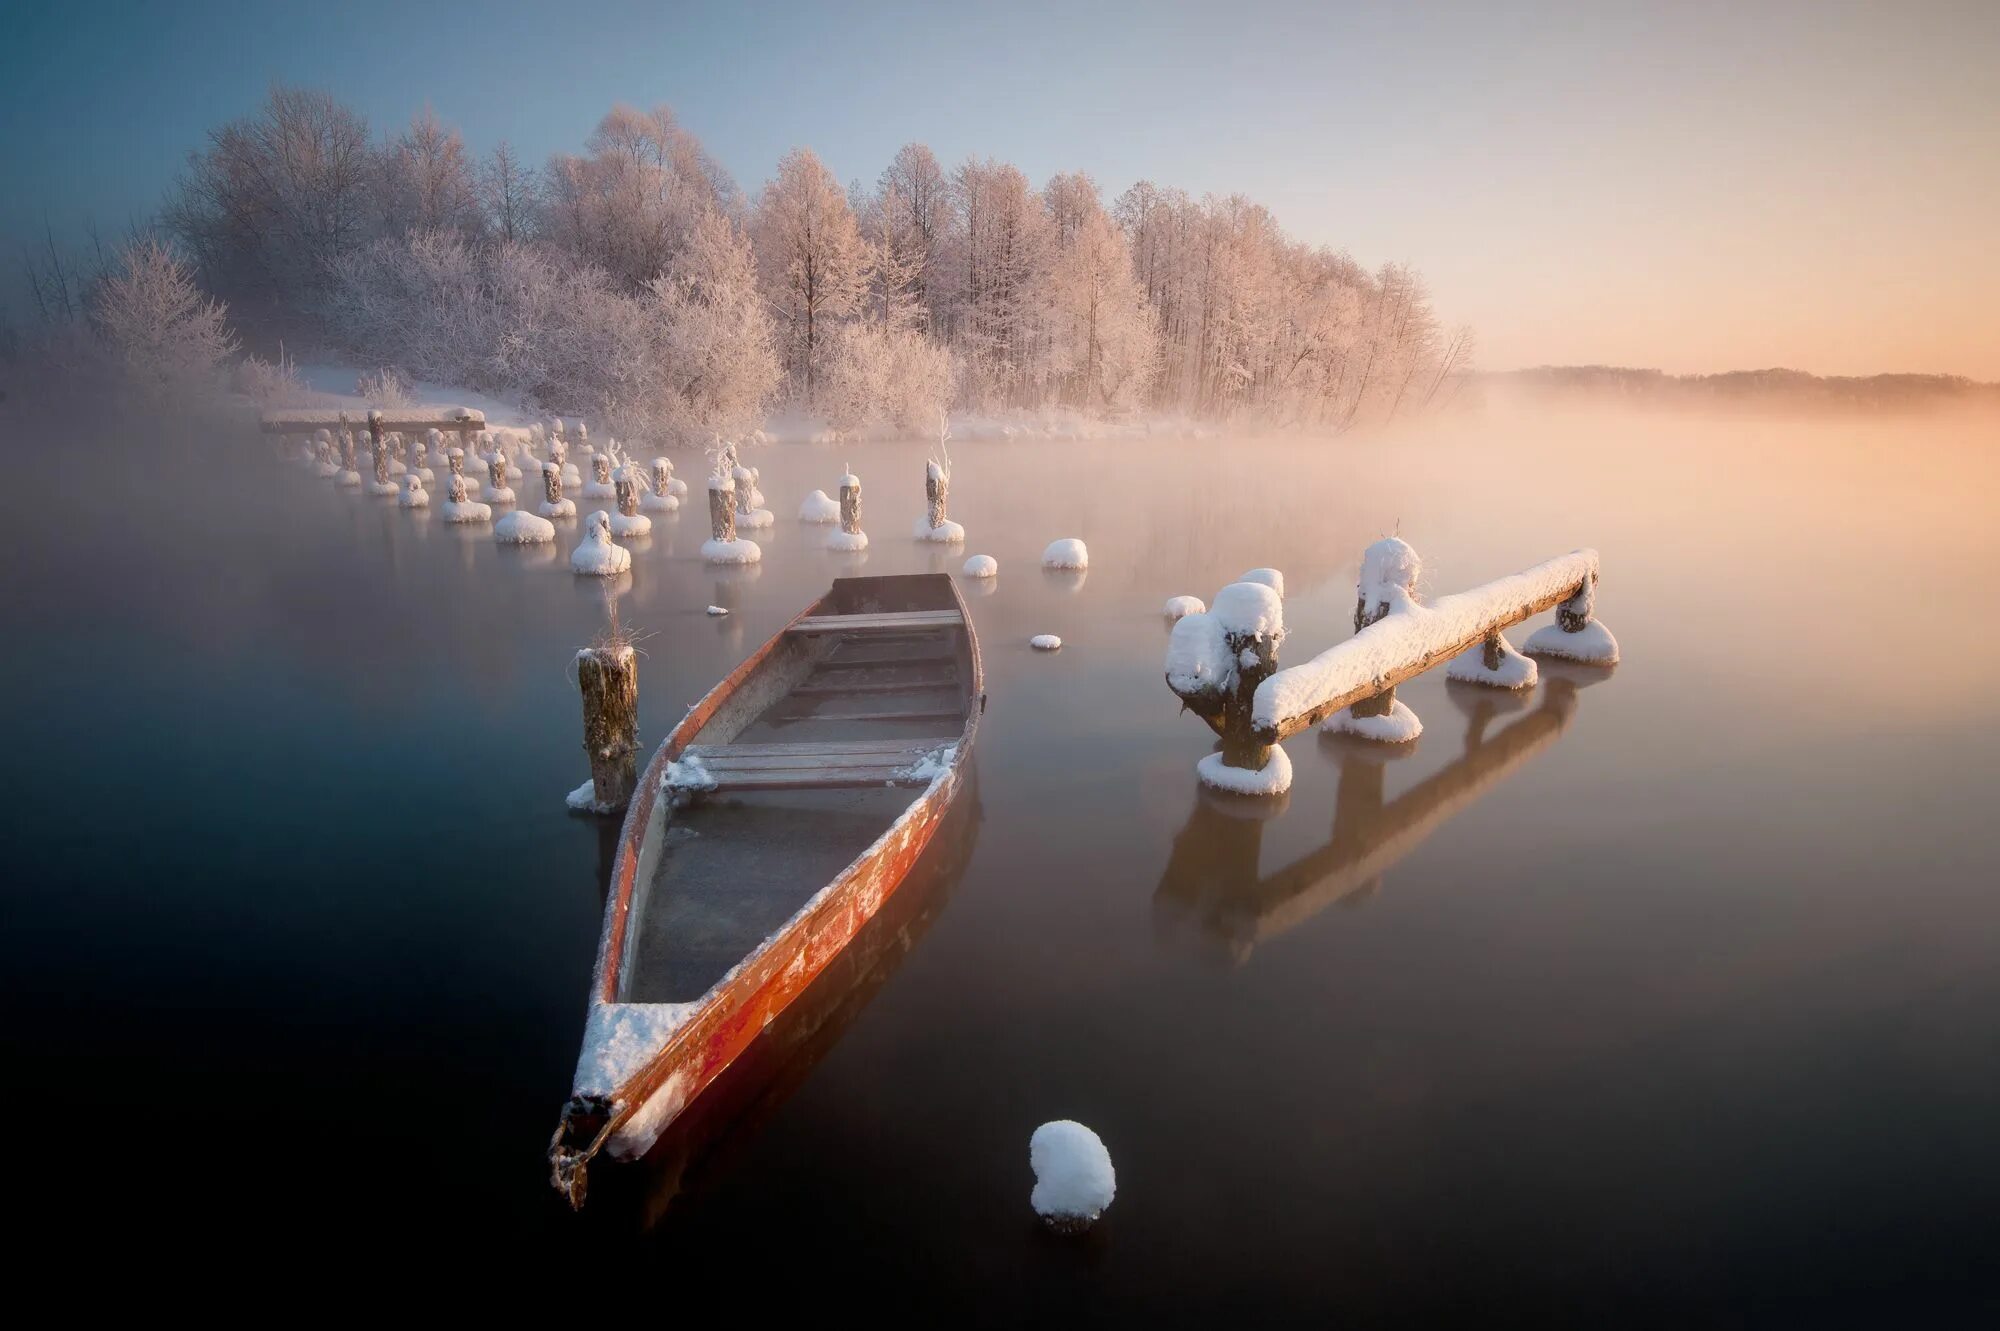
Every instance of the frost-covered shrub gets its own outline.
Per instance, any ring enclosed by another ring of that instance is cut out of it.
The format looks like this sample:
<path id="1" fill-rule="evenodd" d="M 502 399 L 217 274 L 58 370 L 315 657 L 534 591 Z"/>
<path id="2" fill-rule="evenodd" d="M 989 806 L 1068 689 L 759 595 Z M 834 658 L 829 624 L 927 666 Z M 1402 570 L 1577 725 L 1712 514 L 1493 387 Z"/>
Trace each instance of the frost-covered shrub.
<path id="1" fill-rule="evenodd" d="M 360 374 L 357 379 L 355 393 L 372 407 L 388 409 L 410 405 L 413 400 L 413 386 L 407 375 L 391 365 Z"/>
<path id="2" fill-rule="evenodd" d="M 248 356 L 235 367 L 234 384 L 237 391 L 263 408 L 298 407 L 313 405 L 321 396 L 309 387 L 299 375 L 296 363 L 282 353 L 275 363 L 254 355 Z"/>
<path id="3" fill-rule="evenodd" d="M 217 384 L 222 367 L 236 349 L 237 341 L 226 325 L 226 306 L 204 295 L 189 268 L 156 241 L 141 240 L 127 247 L 120 256 L 120 270 L 105 277 L 95 293 L 92 311 L 96 324 L 135 385 L 147 393 L 180 393 Z"/>
<path id="4" fill-rule="evenodd" d="M 872 325 L 855 325 L 842 329 L 836 338 L 819 404 L 829 421 L 843 430 L 883 426 L 906 434 L 933 430 L 941 413 L 951 405 L 956 368 L 951 350 L 913 330 L 894 330 Z"/>

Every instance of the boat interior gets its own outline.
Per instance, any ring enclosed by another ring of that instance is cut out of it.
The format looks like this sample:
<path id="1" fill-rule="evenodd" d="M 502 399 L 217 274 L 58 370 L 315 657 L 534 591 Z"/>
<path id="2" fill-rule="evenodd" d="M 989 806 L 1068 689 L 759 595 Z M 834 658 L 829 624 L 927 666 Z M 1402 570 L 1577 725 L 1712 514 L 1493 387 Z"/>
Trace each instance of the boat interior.
<path id="1" fill-rule="evenodd" d="M 663 790 L 642 841 L 618 996 L 625 1002 L 693 1002 L 761 943 L 880 836 L 928 784 L 935 767 L 918 770 L 926 758 L 961 740 L 979 698 L 972 640 L 960 602 L 947 574 L 842 579 L 783 635 L 723 701 L 680 755 L 698 761 L 707 778 L 698 789 Z"/>

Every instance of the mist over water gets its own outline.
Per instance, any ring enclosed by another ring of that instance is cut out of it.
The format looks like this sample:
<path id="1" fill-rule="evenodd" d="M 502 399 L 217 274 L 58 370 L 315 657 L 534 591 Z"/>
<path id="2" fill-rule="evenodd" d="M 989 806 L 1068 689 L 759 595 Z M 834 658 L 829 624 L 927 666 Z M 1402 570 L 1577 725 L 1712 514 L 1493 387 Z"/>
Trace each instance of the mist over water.
<path id="1" fill-rule="evenodd" d="M 691 504 L 637 541 L 617 612 L 643 639 L 640 738 L 650 750 L 694 700 L 838 576 L 939 570 L 991 553 L 1000 578 L 964 586 L 984 652 L 990 705 L 978 739 L 976 809 L 939 850 L 925 894 L 759 1066 L 784 1088 L 731 1136 L 610 1186 L 580 1221 L 545 1186 L 543 1150 L 570 1081 L 601 913 L 611 828 L 567 814 L 561 798 L 586 773 L 570 658 L 604 623 L 604 586 L 568 572 L 575 522 L 551 550 L 498 549 L 488 531 L 337 490 L 241 435 L 21 422 L 36 483 L 7 536 L 10 880 L 1 964 L 15 1077 L 62 1107 L 30 1172 L 64 1225 L 143 1225 L 163 1248 L 200 1235 L 381 1248 L 411 1235 L 452 1251 L 644 1254 L 614 1279 L 864 1269 L 877 1290 L 959 1296 L 1000 1321 L 1060 1298 L 1129 1318 L 1477 1308 L 1498 1297 L 1671 1312 L 1945 1299 L 1977 1290 L 2000 1201 L 2000 896 L 1991 812 L 2000 700 L 1993 687 L 2000 440 L 1992 416 L 1762 417 L 1492 410 L 1367 437 L 956 444 L 950 514 L 970 532 L 962 551 L 920 545 L 922 444 L 778 445 L 748 455 L 777 519 L 760 566 L 717 573 L 698 562 L 706 517 Z M 1390 757 L 1308 733 L 1287 743 L 1296 778 L 1282 813 L 1250 822 L 1198 794 L 1192 768 L 1211 738 L 1161 681 L 1167 596 L 1202 596 L 1260 564 L 1287 575 L 1285 665 L 1346 638 L 1361 548 L 1394 530 L 1424 556 L 1426 594 L 1448 594 L 1585 544 L 1604 556 L 1597 611 L 1624 649 L 1613 672 L 1551 668 L 1528 699 L 1492 698 L 1429 675 L 1398 691 L 1427 724 L 1412 754 Z M 1119 1199 L 1083 1245 L 1046 1240 L 1028 1210 L 1027 1134 L 1059 1116 L 1090 1123 L 1117 1162 Z M 829 555 L 792 514 L 851 465 L 864 482 L 865 558 Z M 1066 535 L 1089 542 L 1087 575 L 1046 574 L 1036 556 Z"/>

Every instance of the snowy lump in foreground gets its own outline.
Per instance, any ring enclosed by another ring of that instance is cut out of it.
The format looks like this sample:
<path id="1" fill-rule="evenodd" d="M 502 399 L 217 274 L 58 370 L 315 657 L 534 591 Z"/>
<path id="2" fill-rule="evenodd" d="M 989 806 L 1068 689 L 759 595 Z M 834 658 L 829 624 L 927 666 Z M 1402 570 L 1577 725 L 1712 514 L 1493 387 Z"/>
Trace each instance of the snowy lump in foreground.
<path id="1" fill-rule="evenodd" d="M 1042 562 L 1044 568 L 1076 570 L 1083 570 L 1088 568 L 1088 551 L 1084 542 L 1077 538 L 1064 538 L 1053 542 L 1043 551 Z"/>
<path id="2" fill-rule="evenodd" d="M 1503 636 L 1499 636 L 1499 665 L 1490 671 L 1485 664 L 1485 643 L 1476 644 L 1453 658 L 1446 671 L 1447 680 L 1512 690 L 1524 690 L 1534 686 L 1538 678 L 1538 668 L 1535 662 L 1514 649 Z"/>
<path id="3" fill-rule="evenodd" d="M 756 542 L 744 537 L 739 537 L 732 540 L 723 541 L 712 538 L 703 542 L 700 551 L 703 561 L 709 564 L 724 565 L 737 564 L 746 565 L 761 562 L 761 548 Z"/>
<path id="4" fill-rule="evenodd" d="M 1041 651 L 1053 651 L 1060 650 L 1063 642 L 1059 636 L 1051 634 L 1041 634 L 1031 637 L 1030 642 L 1031 647 Z"/>
<path id="5" fill-rule="evenodd" d="M 814 489 L 802 501 L 798 515 L 798 521 L 813 524 L 826 524 L 837 523 L 840 518 L 840 507 L 838 502 L 830 497 L 822 490 Z"/>
<path id="6" fill-rule="evenodd" d="M 1198 598 L 1187 594 L 1168 598 L 1163 609 L 1164 615 L 1171 621 L 1177 621 L 1189 615 L 1205 613 L 1207 606 Z"/>
<path id="7" fill-rule="evenodd" d="M 1097 1134 L 1086 1126 L 1066 1119 L 1041 1124 L 1030 1139 L 1030 1163 L 1036 1179 L 1030 1204 L 1049 1227 L 1059 1233 L 1074 1234 L 1088 1229 L 1112 1203 L 1115 1195 L 1115 1172 L 1108 1150 Z"/>
<path id="8" fill-rule="evenodd" d="M 966 560 L 962 568 L 963 576 L 971 578 L 991 578 L 997 576 L 999 566 L 996 559 L 988 555 L 974 555 Z"/>
<path id="9" fill-rule="evenodd" d="M 631 563 L 630 552 L 610 539 L 608 515 L 600 509 L 587 517 L 585 535 L 572 554 L 572 569 L 579 576 L 614 576 L 629 570 Z"/>

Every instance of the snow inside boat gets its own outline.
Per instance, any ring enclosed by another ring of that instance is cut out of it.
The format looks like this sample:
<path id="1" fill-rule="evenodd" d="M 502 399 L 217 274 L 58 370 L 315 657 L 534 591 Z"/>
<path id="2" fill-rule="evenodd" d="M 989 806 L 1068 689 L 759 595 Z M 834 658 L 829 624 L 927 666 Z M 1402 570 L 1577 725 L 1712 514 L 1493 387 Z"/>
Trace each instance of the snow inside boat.
<path id="1" fill-rule="evenodd" d="M 642 1157 L 665 1128 L 849 942 L 910 872 L 957 794 L 985 699 L 977 640 L 958 589 L 947 574 L 842 579 L 703 698 L 660 747 L 636 790 L 620 837 L 573 1092 L 549 1148 L 553 1183 L 577 1207 L 585 1197 L 587 1163 L 602 1149 L 618 1160 Z"/>

